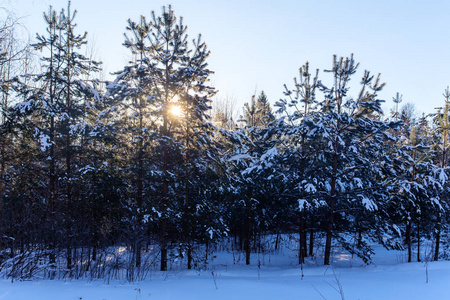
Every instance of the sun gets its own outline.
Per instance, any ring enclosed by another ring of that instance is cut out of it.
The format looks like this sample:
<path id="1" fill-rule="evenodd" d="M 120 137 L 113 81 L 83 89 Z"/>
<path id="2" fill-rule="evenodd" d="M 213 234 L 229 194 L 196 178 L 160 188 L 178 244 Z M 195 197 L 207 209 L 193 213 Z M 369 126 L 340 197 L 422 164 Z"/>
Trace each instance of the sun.
<path id="1" fill-rule="evenodd" d="M 172 104 L 169 109 L 170 116 L 171 115 L 175 117 L 181 117 L 183 116 L 183 112 L 182 108 L 178 105 L 174 104 Z"/>

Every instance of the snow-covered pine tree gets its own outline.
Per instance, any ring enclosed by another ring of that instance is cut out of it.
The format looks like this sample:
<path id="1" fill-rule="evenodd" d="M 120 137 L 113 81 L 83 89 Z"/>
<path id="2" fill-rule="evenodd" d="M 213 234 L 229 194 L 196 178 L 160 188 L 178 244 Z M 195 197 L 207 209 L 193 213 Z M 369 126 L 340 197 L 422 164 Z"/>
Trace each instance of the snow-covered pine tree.
<path id="1" fill-rule="evenodd" d="M 348 235 L 340 237 L 335 227 L 339 225 L 341 231 L 345 232 L 345 226 L 354 219 L 355 215 L 370 212 L 375 215 L 378 208 L 377 202 L 379 197 L 376 191 L 382 190 L 388 179 L 384 176 L 385 167 L 383 163 L 383 144 L 390 136 L 386 131 L 397 124 L 381 121 L 378 116 L 382 114 L 381 106 L 382 100 L 377 99 L 377 94 L 384 86 L 378 77 L 371 76 L 369 72 L 365 71 L 362 78 L 360 90 L 356 98 L 351 98 L 348 94 L 350 87 L 350 80 L 357 70 L 358 65 L 351 56 L 347 58 L 339 58 L 334 55 L 332 69 L 326 71 L 332 74 L 332 87 L 327 87 L 321 82 L 317 83 L 325 98 L 318 103 L 319 109 L 309 115 L 307 134 L 308 138 L 319 140 L 314 145 L 315 155 L 311 158 L 318 171 L 308 188 L 315 191 L 319 202 L 325 201 L 326 219 L 325 223 L 326 238 L 324 264 L 330 264 L 332 241 L 334 235 L 344 247 L 349 248 Z M 365 259 L 369 259 L 371 249 L 363 249 L 359 254 Z M 365 243 L 359 243 L 362 247 Z"/>
<path id="2" fill-rule="evenodd" d="M 74 21 L 77 11 L 71 12 L 70 0 L 66 12 L 63 11 L 64 19 L 64 25 L 61 43 L 59 51 L 63 62 L 63 66 L 60 71 L 62 73 L 63 87 L 59 95 L 63 100 L 60 107 L 61 111 L 64 116 L 61 120 L 61 126 L 60 130 L 63 137 L 62 146 L 65 163 L 65 172 L 64 176 L 66 204 L 65 215 L 66 233 L 67 268 L 71 270 L 72 264 L 72 248 L 74 233 L 72 228 L 74 227 L 73 219 L 74 203 L 80 195 L 79 184 L 81 179 L 79 169 L 85 166 L 88 162 L 80 160 L 80 150 L 88 137 L 91 126 L 87 121 L 90 104 L 98 94 L 93 85 L 85 80 L 85 76 L 93 73 L 99 71 L 99 63 L 85 56 L 77 51 L 83 47 L 87 42 L 87 31 L 80 35 L 75 33 L 76 24 Z"/>
<path id="3" fill-rule="evenodd" d="M 395 104 L 395 107 L 392 109 L 391 114 L 392 112 L 392 117 L 396 120 L 400 119 L 399 118 L 399 105 L 402 101 L 403 99 L 403 95 L 400 95 L 397 91 L 396 95 L 397 96 L 392 98 L 392 99 Z"/>
<path id="4" fill-rule="evenodd" d="M 13 113 L 17 119 L 23 120 L 24 129 L 32 132 L 40 147 L 42 153 L 36 158 L 41 160 L 41 165 L 47 167 L 48 181 L 48 190 L 46 200 L 48 206 L 47 213 L 48 233 L 49 237 L 48 246 L 52 249 L 57 246 L 66 246 L 67 269 L 71 269 L 72 263 L 72 244 L 74 240 L 72 233 L 73 220 L 72 209 L 73 198 L 79 194 L 73 192 L 73 185 L 79 182 L 78 171 L 82 163 L 78 158 L 79 143 L 89 130 L 89 125 L 85 121 L 90 101 L 98 94 L 92 84 L 83 79 L 85 75 L 99 70 L 99 64 L 76 51 L 86 44 L 86 33 L 80 35 L 74 34 L 76 11 L 72 13 L 69 2 L 67 11 L 62 10 L 58 14 L 51 6 L 44 16 L 47 26 L 47 35 L 37 34 L 37 42 L 32 46 L 37 50 L 42 52 L 43 74 L 26 74 L 26 82 L 17 81 L 15 87 L 19 95 L 24 101 L 17 104 L 14 108 Z M 51 261 L 55 261 L 55 254 L 51 253 Z M 60 215 L 55 213 L 58 206 Z"/>
<path id="5" fill-rule="evenodd" d="M 420 249 L 422 232 L 426 232 L 432 230 L 429 225 L 435 214 L 440 212 L 441 207 L 439 200 L 439 195 L 443 189 L 443 182 L 439 177 L 439 173 L 436 166 L 432 161 L 434 154 L 430 149 L 429 141 L 423 128 L 414 123 L 407 131 L 408 135 L 401 138 L 399 148 L 396 154 L 395 164 L 396 174 L 393 184 L 389 189 L 392 195 L 386 209 L 390 214 L 390 218 L 404 237 L 404 243 L 407 247 L 408 253 L 407 261 L 412 262 L 412 245 L 415 238 L 417 245 L 419 251 Z M 417 260 L 420 261 L 420 250 L 417 256 Z"/>
<path id="6" fill-rule="evenodd" d="M 444 188 L 437 199 L 439 199 L 439 209 L 437 212 L 436 224 L 434 232 L 435 232 L 435 249 L 433 258 L 436 262 L 439 258 L 439 255 L 441 239 L 441 234 L 444 224 L 443 220 L 445 211 L 448 207 L 448 193 L 449 189 L 448 180 L 448 174 L 449 170 L 448 167 L 449 156 L 448 154 L 450 146 L 449 142 L 450 124 L 450 91 L 448 87 L 444 92 L 445 102 L 443 108 L 438 110 L 436 117 L 437 125 L 437 132 L 440 139 L 438 150 L 438 158 L 437 162 L 439 167 L 439 172 L 443 181 Z"/>
<path id="7" fill-rule="evenodd" d="M 283 165 L 279 160 L 276 144 L 276 135 L 273 131 L 275 124 L 273 123 L 274 119 L 269 102 L 263 91 L 258 98 L 252 97 L 251 102 L 244 105 L 243 114 L 240 118 L 241 128 L 234 132 L 242 137 L 241 142 L 237 144 L 229 161 L 233 180 L 237 188 L 235 201 L 233 207 L 235 213 L 233 225 L 234 234 L 238 235 L 243 243 L 241 243 L 246 254 L 246 264 L 250 264 L 250 257 L 252 249 L 251 240 L 259 241 L 254 246 L 260 245 L 261 233 L 269 231 L 279 231 L 282 223 L 287 221 L 285 212 L 288 202 L 283 206 L 277 201 L 285 183 L 283 172 Z"/>
<path id="8" fill-rule="evenodd" d="M 112 106 L 107 110 L 117 115 L 115 120 L 122 120 L 123 128 L 123 147 L 130 149 L 130 156 L 134 152 L 137 156 L 128 158 L 128 162 L 136 165 L 130 169 L 130 173 L 135 179 L 131 183 L 134 187 L 132 200 L 136 208 L 138 224 L 141 228 L 144 215 L 152 220 L 157 227 L 161 252 L 161 270 L 167 270 L 167 260 L 169 239 L 174 237 L 169 235 L 169 226 L 173 224 L 182 211 L 187 219 L 192 206 L 188 202 L 190 196 L 186 196 L 184 206 L 178 201 L 170 201 L 179 198 L 177 189 L 182 184 L 186 189 L 186 183 L 178 182 L 178 178 L 189 179 L 189 152 L 196 147 L 208 144 L 210 127 L 207 114 L 211 97 L 215 94 L 215 89 L 208 86 L 209 76 L 212 72 L 207 67 L 206 60 L 210 53 L 200 35 L 190 45 L 182 17 L 178 20 L 172 8 L 163 7 L 161 16 L 157 16 L 154 11 L 149 22 L 143 15 L 137 23 L 129 19 L 124 45 L 133 53 L 134 60 L 118 74 L 116 80 L 107 86 L 107 96 Z M 136 256 L 140 254 L 140 243 L 136 243 Z M 203 152 L 204 158 L 208 152 Z"/>
<path id="9" fill-rule="evenodd" d="M 311 215 L 314 209 L 322 206 L 315 196 L 314 177 L 317 172 L 312 157 L 315 152 L 315 144 L 320 141 L 311 137 L 309 133 L 310 114 L 315 111 L 317 112 L 316 89 L 318 88 L 318 71 L 317 69 L 314 76 L 310 73 L 308 61 L 299 70 L 299 77 L 294 79 L 294 88 L 290 89 L 285 85 L 285 95 L 288 99 L 278 101 L 275 106 L 279 107 L 277 111 L 281 117 L 277 123 L 276 131 L 280 139 L 279 151 L 287 168 L 286 168 L 289 185 L 286 185 L 286 189 L 283 193 L 293 200 L 298 202 L 295 210 L 298 214 L 297 220 L 299 231 L 299 263 L 303 263 L 307 253 L 306 220 L 308 215 Z M 316 218 L 319 211 L 315 210 L 315 217 L 310 219 L 310 234 L 313 235 L 312 228 L 318 226 L 311 222 Z M 310 238 L 310 255 L 313 251 L 312 238 Z"/>
<path id="10" fill-rule="evenodd" d="M 192 249 L 195 243 L 208 241 L 223 235 L 221 230 L 223 223 L 214 221 L 206 213 L 211 213 L 215 210 L 214 203 L 215 199 L 210 198 L 210 193 L 216 189 L 207 186 L 208 181 L 217 183 L 219 173 L 222 173 L 222 156 L 219 148 L 221 143 L 214 135 L 215 129 L 209 121 L 209 116 L 205 113 L 209 108 L 210 97 L 214 94 L 212 90 L 205 94 L 194 88 L 195 96 L 187 93 L 180 96 L 176 105 L 172 108 L 171 112 L 176 120 L 173 131 L 173 138 L 182 143 L 181 152 L 182 159 L 177 170 L 179 186 L 177 193 L 177 197 L 182 204 L 179 209 L 183 212 L 181 219 L 178 225 L 182 234 L 182 253 L 186 252 L 188 269 L 192 269 L 193 261 Z M 219 216 L 213 214 L 220 220 Z"/>

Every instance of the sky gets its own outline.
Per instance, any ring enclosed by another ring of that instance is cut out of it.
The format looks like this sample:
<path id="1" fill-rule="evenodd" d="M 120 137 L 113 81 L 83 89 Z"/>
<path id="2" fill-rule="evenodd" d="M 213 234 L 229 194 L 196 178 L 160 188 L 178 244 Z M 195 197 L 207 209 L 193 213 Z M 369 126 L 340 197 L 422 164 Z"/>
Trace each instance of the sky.
<path id="1" fill-rule="evenodd" d="M 398 92 L 403 95 L 403 104 L 410 102 L 414 104 L 418 114 L 435 112 L 435 108 L 444 105 L 443 93 L 450 81 L 450 1 L 442 0 L 415 1 L 399 0 L 358 1 L 354 0 L 280 0 L 276 1 L 262 0 L 191 0 L 160 1 L 156 0 L 72 0 L 72 8 L 78 11 L 77 20 L 79 32 L 86 31 L 99 59 L 104 62 L 104 68 L 107 73 L 121 70 L 126 63 L 127 50 L 122 46 L 127 19 L 138 20 L 140 15 L 150 16 L 151 10 L 159 14 L 163 5 L 171 4 L 177 16 L 183 16 L 184 22 L 188 27 L 188 35 L 193 40 L 200 32 L 210 51 L 209 68 L 215 72 L 211 82 L 219 91 L 216 97 L 220 99 L 229 99 L 235 102 L 237 110 L 255 94 L 264 90 L 272 104 L 283 97 L 284 84 L 293 88 L 293 78 L 298 76 L 298 69 L 308 60 L 312 69 L 330 69 L 334 54 L 345 57 L 353 53 L 355 60 L 360 63 L 359 71 L 353 79 L 354 86 L 349 95 L 358 95 L 357 85 L 365 68 L 375 75 L 381 72 L 381 80 L 387 84 L 378 97 L 387 101 L 384 108 L 386 114 L 394 106 L 392 99 Z M 2 5 L 12 9 L 34 38 L 36 32 L 44 33 L 45 25 L 42 14 L 51 5 L 57 10 L 68 6 L 65 0 L 4 0 Z M 331 82 L 330 74 L 321 72 L 319 77 L 325 85 Z"/>

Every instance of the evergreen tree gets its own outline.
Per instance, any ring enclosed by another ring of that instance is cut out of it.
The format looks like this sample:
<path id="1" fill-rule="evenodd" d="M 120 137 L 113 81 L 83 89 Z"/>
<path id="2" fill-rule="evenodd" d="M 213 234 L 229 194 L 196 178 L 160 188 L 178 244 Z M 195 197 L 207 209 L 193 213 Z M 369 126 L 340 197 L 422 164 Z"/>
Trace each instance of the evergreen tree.
<path id="1" fill-rule="evenodd" d="M 392 111 L 392 115 L 397 121 L 399 118 L 399 105 L 402 101 L 403 99 L 402 95 L 400 95 L 397 91 L 395 99 L 394 96 L 392 99 L 395 104 L 395 108 Z"/>
<path id="2" fill-rule="evenodd" d="M 441 238 L 442 227 L 444 226 L 443 222 L 445 209 L 443 205 L 448 204 L 448 183 L 446 182 L 448 177 L 448 159 L 449 140 L 450 120 L 450 91 L 448 86 L 444 93 L 445 100 L 445 104 L 443 108 L 439 110 L 436 117 L 437 123 L 437 129 L 441 139 L 440 144 L 439 158 L 438 161 L 441 178 L 445 183 L 444 190 L 440 193 L 439 198 L 439 208 L 440 208 L 437 212 L 437 220 L 435 228 L 435 246 L 434 259 L 436 262 L 439 258 L 439 253 Z"/>
<path id="3" fill-rule="evenodd" d="M 392 196 L 389 210 L 394 221 L 405 238 L 404 242 L 408 251 L 408 262 L 412 262 L 412 244 L 415 236 L 418 250 L 420 250 L 422 232 L 430 228 L 429 224 L 434 214 L 440 211 L 439 196 L 443 189 L 442 181 L 439 177 L 439 173 L 432 161 L 433 153 L 427 143 L 426 132 L 420 127 L 414 124 L 409 131 L 409 136 L 403 136 L 401 140 L 401 146 L 398 152 L 398 161 L 395 184 L 392 192 Z M 418 251 L 417 260 L 420 261 L 420 251 Z"/>
<path id="4" fill-rule="evenodd" d="M 315 195 L 314 179 L 318 171 L 315 167 L 313 156 L 316 150 L 314 149 L 321 140 L 312 138 L 309 134 L 309 129 L 310 115 L 317 111 L 316 91 L 318 87 L 318 71 L 317 69 L 314 76 L 310 73 L 308 61 L 299 70 L 299 77 L 294 79 L 295 88 L 291 90 L 285 85 L 285 91 L 284 93 L 288 100 L 281 100 L 276 103 L 278 110 L 282 117 L 278 123 L 278 135 L 282 137 L 280 150 L 283 154 L 287 172 L 289 184 L 283 194 L 290 195 L 291 201 L 298 202 L 295 210 L 298 215 L 297 219 L 299 238 L 299 263 L 303 263 L 307 254 L 306 227 L 306 221 L 307 215 L 315 214 L 315 218 L 310 218 L 311 222 L 310 226 L 312 235 L 312 228 L 317 226 L 317 224 L 312 224 L 312 219 L 317 219 L 318 209 L 322 206 Z M 312 244 L 310 242 L 310 252 L 312 252 Z"/>
<path id="5" fill-rule="evenodd" d="M 188 196 L 186 183 L 189 179 L 190 151 L 199 145 L 207 145 L 210 126 L 207 121 L 210 99 L 216 91 L 208 85 L 209 76 L 212 72 L 207 67 L 206 60 L 209 54 L 206 44 L 202 42 L 200 35 L 189 45 L 185 26 L 181 17 L 178 21 L 171 6 L 162 8 L 162 16 L 157 16 L 153 11 L 151 21 L 142 16 L 138 22 L 128 21 L 126 40 L 124 44 L 134 54 L 134 60 L 119 73 L 115 82 L 107 87 L 107 97 L 111 102 L 110 113 L 123 114 L 116 117 L 125 125 L 124 136 L 121 141 L 124 148 L 135 149 L 130 153 L 136 153 L 137 157 L 128 157 L 128 163 L 137 163 L 128 171 L 134 180 L 131 200 L 136 209 L 136 228 L 142 228 L 144 214 L 152 216 L 151 220 L 158 225 L 159 241 L 161 249 L 161 270 L 167 270 L 167 259 L 170 234 L 179 211 L 185 211 L 185 219 L 190 215 L 191 206 L 186 195 L 184 209 L 180 202 L 170 199 L 179 199 L 176 189 L 181 183 L 177 178 L 185 177 L 184 189 Z M 135 245 L 136 263 L 138 267 L 141 244 L 138 240 Z M 153 195 L 151 203 L 149 196 Z M 117 105 L 122 109 L 116 110 Z M 185 220 L 186 225 L 191 221 Z"/>
<path id="6" fill-rule="evenodd" d="M 365 70 L 361 83 L 361 88 L 357 98 L 351 98 L 347 95 L 350 88 L 349 83 L 358 66 L 352 57 L 338 59 L 335 55 L 332 69 L 327 71 L 333 75 L 333 83 L 331 87 L 327 87 L 321 82 L 317 82 L 318 87 L 324 95 L 324 99 L 317 102 L 317 110 L 313 110 L 305 117 L 298 108 L 293 114 L 280 121 L 287 123 L 294 119 L 300 119 L 303 129 L 296 128 L 290 133 L 298 136 L 299 144 L 305 143 L 302 134 L 308 141 L 314 141 L 314 149 L 307 161 L 313 165 L 315 170 L 310 178 L 304 175 L 298 177 L 302 187 L 309 195 L 310 199 L 324 208 L 326 215 L 324 222 L 326 234 L 325 256 L 324 263 L 330 264 L 331 247 L 333 235 L 346 248 L 353 251 L 345 237 L 339 235 L 336 231 L 349 231 L 352 220 L 358 219 L 357 215 L 370 211 L 375 218 L 379 206 L 376 204 L 384 198 L 378 193 L 387 181 L 385 174 L 384 157 L 383 144 L 389 137 L 387 130 L 397 124 L 380 121 L 378 115 L 383 113 L 380 106 L 382 101 L 377 98 L 377 94 L 384 85 L 380 82 L 379 77 L 374 78 L 369 72 Z M 361 241 L 359 254 L 366 260 L 370 259 L 371 250 Z M 287 101 L 278 103 L 281 108 L 287 105 Z M 291 105 L 295 107 L 299 100 L 294 100 Z M 305 101 L 312 98 L 303 97 L 299 99 Z M 311 90 L 314 85 L 310 84 L 306 90 Z M 302 201 L 302 208 L 308 202 Z M 302 166 L 300 170 L 307 171 Z M 288 90 L 287 95 L 292 94 Z"/>
<path id="7" fill-rule="evenodd" d="M 246 127 L 259 126 L 267 126 L 270 122 L 274 120 L 274 117 L 267 97 L 262 90 L 261 93 L 257 98 L 253 95 L 250 103 L 245 103 L 243 110 L 243 115 L 239 121 L 244 122 Z"/>
<path id="8" fill-rule="evenodd" d="M 16 81 L 16 90 L 24 101 L 16 105 L 13 112 L 17 119 L 21 118 L 22 122 L 27 122 L 24 129 L 33 134 L 39 145 L 41 152 L 35 157 L 40 161 L 40 165 L 45 167 L 48 178 L 47 184 L 48 190 L 45 202 L 47 203 L 47 219 L 49 238 L 48 244 L 51 249 L 57 245 L 66 247 L 67 268 L 72 269 L 72 248 L 73 238 L 72 229 L 74 216 L 72 207 L 74 199 L 78 192 L 74 193 L 73 186 L 79 179 L 76 175 L 82 163 L 79 159 L 78 152 L 80 145 L 81 137 L 86 135 L 89 130 L 89 126 L 85 121 L 88 103 L 94 98 L 97 93 L 91 84 L 82 79 L 85 75 L 98 70 L 98 63 L 91 60 L 76 51 L 86 44 L 86 33 L 79 35 L 74 34 L 76 11 L 72 14 L 69 3 L 67 11 L 62 10 L 59 14 L 51 7 L 44 17 L 47 24 L 47 35 L 37 35 L 37 43 L 33 45 L 35 49 L 44 53 L 42 58 L 44 73 L 38 74 L 27 74 L 26 78 L 32 78 L 31 83 Z M 51 253 L 51 261 L 55 261 L 55 253 Z"/>

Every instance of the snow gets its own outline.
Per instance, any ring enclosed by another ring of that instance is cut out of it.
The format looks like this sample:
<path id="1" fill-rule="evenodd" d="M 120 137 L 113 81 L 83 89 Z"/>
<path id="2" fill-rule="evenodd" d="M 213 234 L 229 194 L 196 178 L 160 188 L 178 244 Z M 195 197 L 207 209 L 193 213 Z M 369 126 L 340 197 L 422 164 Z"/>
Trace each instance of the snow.
<path id="1" fill-rule="evenodd" d="M 238 154 L 233 156 L 228 160 L 233 161 L 240 161 L 249 159 L 253 159 L 251 158 L 253 157 L 247 154 Z"/>
<path id="2" fill-rule="evenodd" d="M 298 206 L 299 210 L 302 211 L 309 206 L 308 203 L 308 201 L 304 199 L 299 199 L 298 202 L 299 205 Z"/>
<path id="3" fill-rule="evenodd" d="M 440 171 L 439 174 L 439 179 L 441 183 L 443 183 L 447 182 L 448 178 L 448 177 L 445 172 L 445 169 L 443 168 L 438 171 Z"/>
<path id="4" fill-rule="evenodd" d="M 333 257 L 333 267 L 320 265 L 320 259 L 316 260 L 309 258 L 304 265 L 303 276 L 300 267 L 295 263 L 297 259 L 293 253 L 286 255 L 252 254 L 252 265 L 246 267 L 243 254 L 231 254 L 218 253 L 215 264 L 211 264 L 209 270 L 174 270 L 166 272 L 155 271 L 144 281 L 133 283 L 122 281 L 112 281 L 108 284 L 102 280 L 89 281 L 85 280 L 52 280 L 17 281 L 13 283 L 9 280 L 0 280 L 0 300 L 112 300 L 135 299 L 234 299 L 331 299 L 342 299 L 337 290 L 340 283 L 346 299 L 363 299 L 367 300 L 392 299 L 449 299 L 447 285 L 450 279 L 450 262 L 422 262 L 404 263 L 405 251 L 387 251 L 377 245 L 373 264 L 365 265 L 358 259 L 352 258 L 351 254 L 334 252 Z"/>
<path id="5" fill-rule="evenodd" d="M 308 193 L 313 193 L 317 191 L 316 187 L 313 184 L 309 183 L 305 185 L 305 191 Z"/>
<path id="6" fill-rule="evenodd" d="M 365 207 L 366 209 L 370 211 L 374 211 L 378 209 L 378 206 L 370 199 L 362 195 L 359 196 L 362 198 L 362 203 Z"/>
<path id="7" fill-rule="evenodd" d="M 39 137 L 39 142 L 41 146 L 40 148 L 42 152 L 46 151 L 47 149 L 51 147 L 52 144 L 49 136 L 42 133 L 41 133 Z"/>
<path id="8" fill-rule="evenodd" d="M 277 148 L 275 147 L 272 148 L 267 151 L 267 152 L 262 155 L 260 160 L 263 161 L 270 160 L 268 159 L 273 159 L 278 153 Z"/>
<path id="9" fill-rule="evenodd" d="M 33 98 L 32 100 L 21 102 L 16 105 L 15 110 L 19 111 L 23 114 L 29 111 L 31 111 L 36 103 L 36 102 Z"/>

